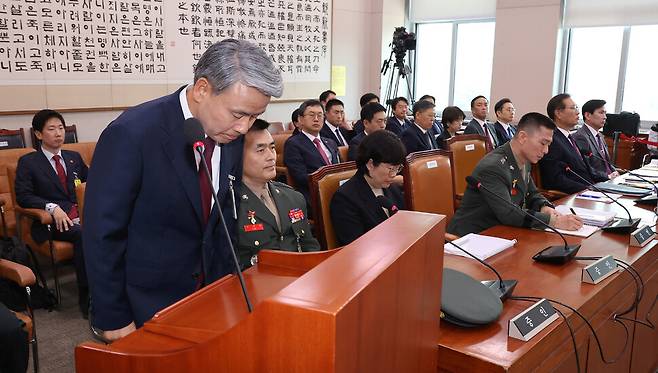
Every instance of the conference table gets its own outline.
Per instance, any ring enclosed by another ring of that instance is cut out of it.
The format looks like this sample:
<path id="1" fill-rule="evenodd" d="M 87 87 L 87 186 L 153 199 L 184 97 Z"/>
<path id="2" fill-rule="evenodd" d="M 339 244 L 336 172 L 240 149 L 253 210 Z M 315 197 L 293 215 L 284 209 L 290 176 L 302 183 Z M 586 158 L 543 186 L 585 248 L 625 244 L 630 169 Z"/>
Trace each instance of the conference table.
<path id="1" fill-rule="evenodd" d="M 486 260 L 499 271 L 503 279 L 519 280 L 513 295 L 553 299 L 574 307 L 588 319 L 599 337 L 605 358 L 610 364 L 604 363 L 599 353 L 596 341 L 584 322 L 574 312 L 556 305 L 565 315 L 574 330 L 581 372 L 655 372 L 658 365 L 658 330 L 629 321 L 623 321 L 624 325 L 612 319 L 614 315 L 632 305 L 637 286 L 629 273 L 619 272 L 595 285 L 581 282 L 582 269 L 593 261 L 575 260 L 562 265 L 552 265 L 533 261 L 531 256 L 550 245 L 560 245 L 564 243 L 557 234 L 542 231 L 504 226 L 497 226 L 484 231 L 480 234 L 518 240 L 514 246 Z M 527 342 L 508 337 L 508 321 L 533 304 L 528 302 L 510 299 L 504 302 L 503 311 L 497 322 L 481 328 L 461 328 L 441 321 L 438 345 L 438 372 L 552 372 L 577 372 L 576 357 L 570 332 L 563 319 L 559 318 Z M 599 230 L 587 238 L 565 236 L 569 244 L 578 243 L 582 245 L 578 256 L 613 256 L 632 265 L 639 273 L 645 284 L 643 297 L 637 308 L 624 317 L 644 320 L 658 292 L 658 250 L 655 239 L 643 247 L 629 247 L 630 235 L 604 232 Z M 472 259 L 453 255 L 445 255 L 444 267 L 460 270 L 479 280 L 496 279 L 492 272 Z M 626 217 L 622 208 L 615 204 L 582 200 L 573 195 L 553 203 L 599 210 L 618 212 L 618 217 Z M 651 208 L 636 206 L 631 198 L 623 197 L 618 200 L 628 208 L 633 217 L 642 219 L 641 224 L 656 225 L 656 215 Z M 658 325 L 658 308 L 649 319 Z"/>

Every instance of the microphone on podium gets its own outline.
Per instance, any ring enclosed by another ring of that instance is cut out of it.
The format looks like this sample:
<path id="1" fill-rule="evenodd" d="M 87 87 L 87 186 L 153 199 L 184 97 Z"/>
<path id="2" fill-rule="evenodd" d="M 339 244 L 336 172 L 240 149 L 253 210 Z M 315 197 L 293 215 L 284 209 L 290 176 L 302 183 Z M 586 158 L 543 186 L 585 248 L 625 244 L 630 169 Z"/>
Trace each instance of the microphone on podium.
<path id="1" fill-rule="evenodd" d="M 212 183 L 212 176 L 209 171 L 204 155 L 204 148 L 203 141 L 205 137 L 205 133 L 199 120 L 195 118 L 187 118 L 184 123 L 184 134 L 188 143 L 200 155 L 200 163 L 199 167 L 203 168 L 206 175 L 213 198 L 218 211 L 219 218 L 228 242 L 233 261 L 235 266 L 236 274 L 239 280 L 247 307 L 248 311 L 252 313 L 253 308 L 247 292 L 245 282 L 240 267 L 223 214 L 221 210 L 221 204 Z M 202 251 L 202 268 L 205 276 L 207 275 L 205 265 L 205 254 L 203 251 L 203 245 L 201 245 Z"/>
<path id="2" fill-rule="evenodd" d="M 588 180 L 572 170 L 570 166 L 564 162 L 559 162 L 559 166 L 563 168 L 568 173 L 572 174 L 595 190 L 601 193 L 610 199 L 624 210 L 628 216 L 628 219 L 616 219 L 611 225 L 602 228 L 603 231 L 615 233 L 620 233 L 624 234 L 629 233 L 636 229 L 641 219 L 637 218 L 633 219 L 628 209 L 622 204 L 614 198 L 613 198 L 607 193 L 596 186 Z"/>
<path id="3" fill-rule="evenodd" d="M 564 235 L 554 228 L 544 222 L 540 219 L 522 209 L 517 205 L 505 199 L 484 186 L 484 185 L 472 176 L 467 176 L 466 180 L 469 185 L 478 190 L 483 190 L 516 209 L 523 214 L 538 222 L 561 237 L 565 245 L 550 246 L 541 251 L 533 256 L 533 260 L 540 262 L 555 264 L 563 264 L 573 259 L 581 246 L 580 244 L 569 245 Z"/>
<path id="4" fill-rule="evenodd" d="M 485 262 L 455 243 L 454 240 L 447 240 L 446 238 L 445 242 L 450 244 L 466 254 L 480 263 L 492 271 L 496 276 L 499 280 L 489 280 L 481 281 L 481 283 L 489 288 L 495 295 L 499 297 L 502 302 L 511 296 L 514 289 L 519 282 L 516 280 L 503 280 L 501 276 L 497 270 L 492 266 Z"/>

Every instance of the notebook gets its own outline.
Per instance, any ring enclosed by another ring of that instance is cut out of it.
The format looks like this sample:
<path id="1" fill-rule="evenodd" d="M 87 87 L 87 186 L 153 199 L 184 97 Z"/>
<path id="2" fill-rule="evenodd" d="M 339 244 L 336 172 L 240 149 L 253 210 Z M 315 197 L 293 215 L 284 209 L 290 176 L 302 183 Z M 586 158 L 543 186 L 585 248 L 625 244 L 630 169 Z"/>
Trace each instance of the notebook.
<path id="1" fill-rule="evenodd" d="M 496 237 L 480 235 L 474 233 L 470 233 L 454 241 L 454 243 L 458 245 L 481 260 L 485 260 L 490 257 L 499 253 L 515 245 L 517 241 L 515 240 L 510 240 Z M 444 253 L 451 254 L 470 258 L 472 258 L 449 243 L 444 243 Z"/>

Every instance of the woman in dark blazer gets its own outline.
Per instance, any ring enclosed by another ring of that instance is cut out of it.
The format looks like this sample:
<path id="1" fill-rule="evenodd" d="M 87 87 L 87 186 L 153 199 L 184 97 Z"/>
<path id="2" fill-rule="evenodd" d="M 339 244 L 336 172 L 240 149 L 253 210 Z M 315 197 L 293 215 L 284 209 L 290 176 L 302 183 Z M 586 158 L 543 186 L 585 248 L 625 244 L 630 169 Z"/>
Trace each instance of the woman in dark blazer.
<path id="1" fill-rule="evenodd" d="M 337 241 L 342 246 L 350 243 L 385 220 L 399 209 L 404 209 L 404 202 L 401 189 L 393 183 L 395 177 L 400 171 L 405 158 L 406 151 L 404 146 L 398 137 L 389 131 L 378 131 L 365 137 L 359 146 L 356 161 L 358 169 L 354 176 L 338 188 L 331 201 L 330 210 Z"/>
<path id="2" fill-rule="evenodd" d="M 441 134 L 437 140 L 437 142 L 441 148 L 445 150 L 449 150 L 447 144 L 447 140 L 455 136 L 460 129 L 462 125 L 465 115 L 459 107 L 455 106 L 448 106 L 443 110 L 442 115 L 441 121 L 444 129 Z"/>

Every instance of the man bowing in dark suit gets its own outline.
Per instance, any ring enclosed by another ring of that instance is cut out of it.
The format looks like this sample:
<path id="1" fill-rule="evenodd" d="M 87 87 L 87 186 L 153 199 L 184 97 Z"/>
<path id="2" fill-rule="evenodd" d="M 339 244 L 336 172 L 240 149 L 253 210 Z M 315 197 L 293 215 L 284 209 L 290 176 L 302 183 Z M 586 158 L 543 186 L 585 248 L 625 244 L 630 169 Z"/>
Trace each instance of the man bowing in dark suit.
<path id="1" fill-rule="evenodd" d="M 87 179 L 88 168 L 78 153 L 61 149 L 64 142 L 65 130 L 64 118 L 56 111 L 45 109 L 36 113 L 31 124 L 35 134 L 42 144 L 38 151 L 26 154 L 19 159 L 16 171 L 15 188 L 17 203 L 24 208 L 44 209 L 53 216 L 55 230 L 35 220 L 32 226 L 32 237 L 37 242 L 47 241 L 51 233 L 54 240 L 73 242 L 80 311 L 87 318 L 88 306 L 88 288 L 85 267 L 79 215 L 76 198 L 75 187 Z"/>
<path id="2" fill-rule="evenodd" d="M 429 101 L 421 100 L 416 103 L 413 108 L 414 119 L 414 123 L 401 133 L 400 138 L 406 149 L 407 154 L 425 150 L 430 150 L 439 148 L 436 142 L 432 129 L 435 114 L 434 109 L 434 104 Z"/>
<path id="3" fill-rule="evenodd" d="M 542 183 L 545 189 L 552 189 L 571 194 L 587 189 L 588 185 L 579 178 L 566 170 L 567 165 L 574 172 L 590 182 L 593 181 L 588 169 L 570 132 L 577 125 L 579 118 L 578 107 L 568 94 L 558 94 L 549 100 L 547 107 L 548 116 L 554 121 L 557 127 L 553 134 L 553 140 L 546 155 L 539 163 Z"/>
<path id="4" fill-rule="evenodd" d="M 284 146 L 284 162 L 294 183 L 294 188 L 304 195 L 308 206 L 310 206 L 310 199 L 308 185 L 308 175 L 323 166 L 331 164 L 339 163 L 339 159 L 337 146 L 335 142 L 320 135 L 320 131 L 323 125 L 324 119 L 323 108 L 318 100 L 306 100 L 300 107 L 299 111 L 301 131 L 298 135 L 292 136 L 287 139 Z"/>
<path id="5" fill-rule="evenodd" d="M 105 332 L 105 337 L 112 340 L 125 336 L 147 321 L 158 311 L 235 270 L 228 243 L 236 237 L 226 237 L 219 219 L 221 213 L 232 235 L 236 233 L 237 205 L 236 189 L 239 185 L 242 173 L 243 135 L 267 106 L 272 96 L 280 98 L 283 88 L 281 75 L 266 53 L 259 47 L 246 41 L 226 39 L 209 47 L 199 59 L 194 72 L 194 83 L 181 88 L 172 94 L 128 109 L 104 130 L 97 145 L 86 191 L 84 242 L 88 249 L 86 259 L 93 304 L 92 324 Z M 209 167 L 212 178 L 207 178 L 200 163 L 202 157 L 193 150 L 184 133 L 184 121 L 190 118 L 199 119 L 205 133 L 203 156 Z M 212 188 L 217 191 L 219 206 L 211 199 Z"/>

